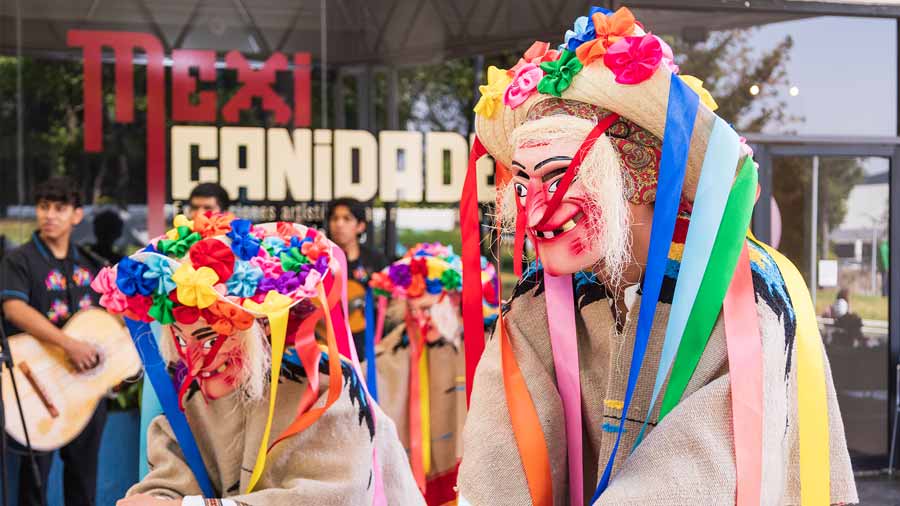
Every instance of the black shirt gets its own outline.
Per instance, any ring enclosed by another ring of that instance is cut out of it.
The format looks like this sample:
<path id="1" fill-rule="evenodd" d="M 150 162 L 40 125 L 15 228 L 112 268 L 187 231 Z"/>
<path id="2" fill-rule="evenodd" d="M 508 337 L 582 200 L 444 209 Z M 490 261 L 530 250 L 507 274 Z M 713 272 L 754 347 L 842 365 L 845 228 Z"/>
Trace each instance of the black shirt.
<path id="1" fill-rule="evenodd" d="M 385 257 L 377 251 L 364 246 L 360 245 L 359 250 L 359 257 L 351 262 L 348 258 L 348 277 L 364 284 L 368 284 L 368 279 L 373 272 L 377 272 L 384 268 L 387 264 Z"/>
<path id="2" fill-rule="evenodd" d="M 91 306 L 98 306 L 99 296 L 89 286 L 101 266 L 102 262 L 71 245 L 65 259 L 56 259 L 35 231 L 30 241 L 7 253 L 0 266 L 0 300 L 18 299 L 24 301 L 44 315 L 58 327 L 62 327 L 75 312 Z M 8 333 L 20 333 L 9 321 L 4 321 Z"/>

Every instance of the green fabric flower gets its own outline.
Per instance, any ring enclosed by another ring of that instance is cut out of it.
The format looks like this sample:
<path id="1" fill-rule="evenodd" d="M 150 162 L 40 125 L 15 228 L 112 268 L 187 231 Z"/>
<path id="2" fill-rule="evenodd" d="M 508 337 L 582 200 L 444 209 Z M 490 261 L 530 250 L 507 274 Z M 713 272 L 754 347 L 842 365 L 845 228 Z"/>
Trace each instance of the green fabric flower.
<path id="1" fill-rule="evenodd" d="M 148 311 L 148 315 L 160 323 L 166 325 L 174 323 L 175 321 L 173 314 L 174 303 L 168 296 L 168 294 L 157 294 L 153 296 L 152 305 Z"/>
<path id="2" fill-rule="evenodd" d="M 388 291 L 384 290 L 380 288 L 373 288 L 373 294 L 376 296 L 382 296 L 390 298 L 392 294 Z"/>
<path id="3" fill-rule="evenodd" d="M 181 226 L 177 228 L 179 238 L 175 240 L 169 239 L 160 240 L 157 246 L 158 251 L 163 254 L 171 257 L 178 258 L 185 256 L 192 245 L 203 238 L 198 232 L 191 232 L 190 228 L 186 226 Z"/>
<path id="4" fill-rule="evenodd" d="M 310 264 L 311 262 L 308 257 L 302 254 L 297 247 L 293 247 L 286 252 L 282 252 L 280 256 L 283 271 L 290 271 L 299 272 L 302 265 Z"/>
<path id="5" fill-rule="evenodd" d="M 441 276 L 441 281 L 446 291 L 450 291 L 458 289 L 461 285 L 462 278 L 460 273 L 454 269 L 446 269 Z"/>
<path id="6" fill-rule="evenodd" d="M 540 64 L 541 69 L 545 72 L 545 76 L 540 81 L 537 88 L 540 93 L 561 97 L 562 92 L 568 88 L 571 84 L 572 79 L 582 70 L 583 64 L 578 59 L 574 51 L 564 50 L 558 59 L 554 61 L 544 62 Z"/>

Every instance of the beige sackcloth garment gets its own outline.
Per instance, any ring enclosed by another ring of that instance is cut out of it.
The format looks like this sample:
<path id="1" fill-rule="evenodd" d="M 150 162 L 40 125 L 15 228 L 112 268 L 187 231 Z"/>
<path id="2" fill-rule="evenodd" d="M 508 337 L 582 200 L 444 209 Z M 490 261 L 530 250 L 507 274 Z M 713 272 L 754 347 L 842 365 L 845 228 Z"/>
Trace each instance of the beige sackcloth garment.
<path id="1" fill-rule="evenodd" d="M 724 329 L 721 315 L 680 403 L 657 425 L 660 402 L 656 402 L 643 443 L 630 452 L 647 412 L 671 305 L 659 302 L 647 351 L 626 420 L 609 487 L 597 502 L 598 506 L 734 505 L 735 499 L 735 466 L 728 367 Z M 623 401 L 635 337 L 640 298 L 635 301 L 619 334 L 606 295 L 590 296 L 592 290 L 602 292 L 604 288 L 596 284 L 576 293 L 576 319 L 582 396 L 585 505 L 589 502 L 613 447 L 621 415 L 615 401 Z M 494 335 L 488 342 L 476 372 L 470 408 L 463 435 L 463 455 L 458 481 L 462 504 L 477 506 L 532 505 L 505 400 L 498 338 Z M 789 301 L 761 293 L 759 276 L 754 272 L 760 328 L 763 342 L 764 420 L 761 505 L 799 505 L 799 463 L 796 380 L 793 332 L 774 308 Z M 537 410 L 549 452 L 554 506 L 568 505 L 566 441 L 562 403 L 557 390 L 542 282 L 538 281 L 526 288 L 521 282 L 505 314 L 514 353 Z M 825 356 L 830 435 L 831 499 L 834 504 L 853 504 L 858 500 L 830 369 Z"/>

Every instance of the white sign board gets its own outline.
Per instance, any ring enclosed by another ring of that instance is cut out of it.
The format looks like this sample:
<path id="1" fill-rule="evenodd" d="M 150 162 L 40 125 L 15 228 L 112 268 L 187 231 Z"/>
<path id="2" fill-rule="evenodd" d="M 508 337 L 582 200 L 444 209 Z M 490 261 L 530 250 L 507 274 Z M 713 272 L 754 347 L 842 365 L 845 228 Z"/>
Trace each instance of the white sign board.
<path id="1" fill-rule="evenodd" d="M 819 260 L 818 265 L 818 283 L 820 288 L 829 288 L 838 286 L 838 264 L 837 260 Z"/>

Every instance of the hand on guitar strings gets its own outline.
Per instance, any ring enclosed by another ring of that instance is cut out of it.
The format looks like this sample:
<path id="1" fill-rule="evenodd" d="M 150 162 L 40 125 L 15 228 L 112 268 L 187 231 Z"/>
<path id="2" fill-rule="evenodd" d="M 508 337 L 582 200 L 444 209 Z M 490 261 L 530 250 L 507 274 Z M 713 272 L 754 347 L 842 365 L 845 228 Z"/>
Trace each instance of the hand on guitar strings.
<path id="1" fill-rule="evenodd" d="M 63 346 L 68 358 L 77 371 L 81 372 L 89 370 L 97 366 L 100 361 L 100 355 L 97 349 L 92 345 L 73 338 L 69 337 L 68 342 Z"/>

